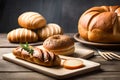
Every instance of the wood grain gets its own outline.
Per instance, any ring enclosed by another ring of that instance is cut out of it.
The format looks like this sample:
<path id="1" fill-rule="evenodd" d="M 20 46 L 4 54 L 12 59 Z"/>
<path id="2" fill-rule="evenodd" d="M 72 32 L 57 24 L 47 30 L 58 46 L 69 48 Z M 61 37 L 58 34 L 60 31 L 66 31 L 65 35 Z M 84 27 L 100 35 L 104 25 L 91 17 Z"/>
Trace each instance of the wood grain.
<path id="1" fill-rule="evenodd" d="M 13 63 L 11 63 L 2 59 L 2 55 L 5 54 L 6 54 L 12 51 L 13 48 L 9 48 L 5 47 L 7 48 L 0 48 L 0 80 L 30 80 L 32 79 L 37 80 L 41 79 L 48 80 L 56 80 L 56 79 L 42 74 L 40 73 L 35 72 L 24 67 L 17 65 Z M 89 49 L 93 49 L 95 52 L 95 55 L 93 57 L 89 58 L 89 60 L 100 63 L 101 65 L 101 70 L 97 71 L 95 71 L 82 75 L 78 75 L 71 78 L 65 79 L 68 80 L 72 80 L 70 79 L 74 80 L 72 79 L 77 80 L 118 80 L 120 78 L 119 74 L 120 76 L 120 61 L 107 61 L 103 59 L 100 55 L 98 55 L 97 51 L 95 51 L 95 49 L 90 46 L 80 44 L 80 46 L 82 46 Z M 0 43 L 2 40 L 3 42 L 5 38 L 2 37 L 5 37 L 6 34 L 0 34 Z M 117 54 L 120 54 L 120 50 L 118 49 L 114 52 L 117 52 Z M 69 35 L 74 35 L 74 33 L 70 34 L 72 33 L 68 34 Z M 110 50 L 112 51 L 112 47 Z"/>
<path id="2" fill-rule="evenodd" d="M 75 59 L 83 61 L 83 63 L 85 66 L 81 68 L 72 70 L 67 69 L 60 66 L 58 67 L 53 67 L 49 68 L 51 67 L 46 67 L 34 64 L 17 58 L 11 53 L 9 53 L 4 55 L 3 54 L 3 59 L 17 64 L 21 66 L 23 66 L 29 69 L 42 73 L 55 78 L 59 79 L 63 79 L 75 76 L 76 75 L 83 74 L 96 70 L 100 68 L 100 64 L 98 63 L 97 63 L 87 60 L 80 58 L 76 58 L 64 56 L 60 56 L 60 58 L 65 59 Z"/>

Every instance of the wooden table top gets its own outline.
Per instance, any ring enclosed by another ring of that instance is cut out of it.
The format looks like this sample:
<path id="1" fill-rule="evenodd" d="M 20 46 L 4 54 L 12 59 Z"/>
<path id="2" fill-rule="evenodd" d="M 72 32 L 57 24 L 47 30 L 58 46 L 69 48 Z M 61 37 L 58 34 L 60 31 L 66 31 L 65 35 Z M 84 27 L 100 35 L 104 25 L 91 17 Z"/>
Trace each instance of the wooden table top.
<path id="1" fill-rule="evenodd" d="M 13 48 L 11 47 L 6 47 L 2 46 L 4 47 L 0 47 L 0 80 L 10 80 L 8 79 L 13 80 L 56 80 L 56 79 L 45 75 L 41 73 L 36 72 L 21 66 L 7 61 L 3 60 L 2 55 L 5 54 L 6 54 L 11 52 Z M 120 61 L 107 61 L 105 60 L 92 48 L 95 52 L 95 55 L 92 57 L 87 60 L 89 60 L 100 63 L 101 65 L 100 70 L 98 70 L 91 72 L 81 75 L 78 75 L 73 77 L 67 80 L 75 79 L 73 80 L 118 80 L 120 77 Z M 2 34 L 1 32 L 0 37 L 0 43 L 5 40 L 6 40 L 6 38 L 7 34 Z M 115 50 L 111 49 L 118 54 L 120 54 L 120 50 L 119 49 Z M 73 38 L 74 33 L 67 33 L 67 35 L 69 35 Z M 85 47 L 91 48 L 91 46 L 86 46 L 85 44 Z M 80 45 L 84 46 L 83 44 Z"/>

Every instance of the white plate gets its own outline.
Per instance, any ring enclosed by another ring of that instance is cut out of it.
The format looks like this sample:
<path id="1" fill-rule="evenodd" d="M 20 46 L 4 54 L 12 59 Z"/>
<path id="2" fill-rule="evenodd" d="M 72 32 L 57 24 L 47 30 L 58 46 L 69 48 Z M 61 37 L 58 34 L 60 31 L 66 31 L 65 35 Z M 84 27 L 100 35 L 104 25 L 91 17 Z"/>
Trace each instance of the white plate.
<path id="1" fill-rule="evenodd" d="M 105 46 L 103 47 L 108 46 L 120 46 L 120 43 L 99 43 L 91 42 L 87 41 L 80 37 L 80 36 L 77 32 L 74 36 L 74 39 L 81 43 L 89 45 L 98 46 Z"/>
<path id="2" fill-rule="evenodd" d="M 10 61 L 25 67 L 36 71 L 50 76 L 53 77 L 60 79 L 67 78 L 74 76 L 80 74 L 78 75 L 82 74 L 92 71 L 93 71 L 100 68 L 100 64 L 95 62 L 89 61 L 84 59 L 78 58 L 68 57 L 64 56 L 60 56 L 61 58 L 70 59 L 75 59 L 82 60 L 85 66 L 86 67 L 84 67 L 77 69 L 72 70 L 66 69 L 62 67 L 46 67 L 31 63 L 17 58 L 11 53 L 7 53 L 9 54 L 4 54 L 3 57 L 3 59 Z"/>

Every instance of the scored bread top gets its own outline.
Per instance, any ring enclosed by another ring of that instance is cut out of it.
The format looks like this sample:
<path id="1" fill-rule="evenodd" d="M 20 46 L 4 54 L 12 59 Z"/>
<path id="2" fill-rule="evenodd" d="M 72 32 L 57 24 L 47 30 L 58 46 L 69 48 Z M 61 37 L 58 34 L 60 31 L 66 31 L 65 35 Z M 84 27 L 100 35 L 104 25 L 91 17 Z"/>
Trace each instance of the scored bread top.
<path id="1" fill-rule="evenodd" d="M 36 33 L 32 31 L 25 28 L 19 28 L 15 29 L 9 32 L 7 36 L 7 39 L 11 42 L 34 42 L 38 41 L 38 37 Z"/>
<path id="2" fill-rule="evenodd" d="M 78 24 L 78 31 L 81 37 L 86 40 L 96 42 L 120 42 L 120 38 L 117 37 L 120 37 L 120 18 L 119 20 L 120 12 L 120 6 L 95 6 L 97 7 L 93 7 L 85 11 L 80 18 Z"/>

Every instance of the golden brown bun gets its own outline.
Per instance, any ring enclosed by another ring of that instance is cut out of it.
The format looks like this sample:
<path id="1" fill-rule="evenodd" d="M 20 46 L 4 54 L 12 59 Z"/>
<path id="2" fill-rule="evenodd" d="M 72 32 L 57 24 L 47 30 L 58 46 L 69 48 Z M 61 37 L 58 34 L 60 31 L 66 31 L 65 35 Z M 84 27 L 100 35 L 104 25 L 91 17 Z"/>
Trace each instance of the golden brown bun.
<path id="1" fill-rule="evenodd" d="M 16 47 L 18 48 L 13 49 L 13 53 L 16 57 L 30 62 L 35 63 L 39 65 L 46 66 L 60 66 L 61 60 L 59 56 L 45 50 L 40 49 L 38 48 L 34 48 L 34 50 L 33 54 L 31 54 L 20 47 Z"/>
<path id="2" fill-rule="evenodd" d="M 25 12 L 19 16 L 18 19 L 18 24 L 22 27 L 30 29 L 36 29 L 44 27 L 46 25 L 46 21 L 44 17 L 40 14 L 36 12 Z"/>
<path id="3" fill-rule="evenodd" d="M 70 55 L 74 53 L 74 49 L 75 49 L 74 45 L 74 41 L 72 40 L 71 39 L 69 36 L 65 35 L 54 35 L 46 39 L 43 43 L 43 47 L 49 51 L 54 53 L 58 55 Z"/>
<path id="4" fill-rule="evenodd" d="M 112 43 L 115 43 L 120 42 L 120 16 L 119 18 L 120 14 L 120 6 L 100 6 L 96 7 L 93 7 L 84 12 L 80 18 L 78 24 L 78 30 L 81 37 L 86 40 L 96 42 Z"/>
<path id="5" fill-rule="evenodd" d="M 37 32 L 40 39 L 43 40 L 44 40 L 53 35 L 62 34 L 63 34 L 63 31 L 61 27 L 57 24 L 53 23 L 50 23 L 48 24 L 44 27 L 43 28 L 38 30 L 38 32 Z"/>
<path id="6" fill-rule="evenodd" d="M 23 28 L 18 28 L 16 29 L 15 29 L 9 32 L 7 36 L 7 39 L 11 42 L 20 42 L 18 43 L 23 42 L 34 42 L 38 41 L 38 37 L 36 33 L 30 30 Z"/>

